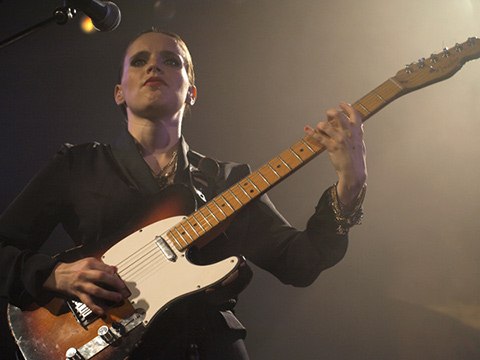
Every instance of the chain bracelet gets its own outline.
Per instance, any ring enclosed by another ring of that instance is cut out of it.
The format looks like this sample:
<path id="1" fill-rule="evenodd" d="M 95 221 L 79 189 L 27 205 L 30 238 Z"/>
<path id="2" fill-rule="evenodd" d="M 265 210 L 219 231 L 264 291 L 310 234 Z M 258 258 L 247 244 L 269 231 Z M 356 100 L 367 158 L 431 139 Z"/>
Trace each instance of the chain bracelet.
<path id="1" fill-rule="evenodd" d="M 361 224 L 363 217 L 363 210 L 362 206 L 366 193 L 367 184 L 365 183 L 357 197 L 351 210 L 345 211 L 338 197 L 337 188 L 337 182 L 330 189 L 330 204 L 335 216 L 336 221 L 338 225 L 337 234 L 343 235 L 347 234 L 349 230 L 352 226 Z"/>

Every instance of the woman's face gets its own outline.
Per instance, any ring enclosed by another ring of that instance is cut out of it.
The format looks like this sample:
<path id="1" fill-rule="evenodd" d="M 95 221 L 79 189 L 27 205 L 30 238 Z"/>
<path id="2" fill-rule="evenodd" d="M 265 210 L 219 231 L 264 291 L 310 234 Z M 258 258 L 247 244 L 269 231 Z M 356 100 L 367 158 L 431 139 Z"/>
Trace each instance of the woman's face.
<path id="1" fill-rule="evenodd" d="M 115 100 L 118 105 L 126 105 L 128 118 L 132 115 L 150 119 L 180 115 L 181 120 L 186 103 L 191 104 L 195 101 L 196 89 L 189 82 L 187 71 L 186 52 L 177 44 L 176 40 L 164 34 L 151 32 L 142 35 L 133 42 L 126 51 L 123 68 L 121 83 L 115 86 Z"/>

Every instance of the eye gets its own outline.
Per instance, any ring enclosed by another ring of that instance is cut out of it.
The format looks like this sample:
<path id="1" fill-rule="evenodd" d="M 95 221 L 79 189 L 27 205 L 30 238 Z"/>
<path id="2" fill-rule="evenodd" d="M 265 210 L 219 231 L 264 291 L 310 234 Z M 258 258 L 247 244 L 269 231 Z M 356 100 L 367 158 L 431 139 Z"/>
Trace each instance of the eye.
<path id="1" fill-rule="evenodd" d="M 131 62 L 131 66 L 138 67 L 144 66 L 147 62 L 144 58 L 134 58 Z"/>
<path id="2" fill-rule="evenodd" d="M 181 61 L 175 58 L 168 58 L 164 60 L 164 64 L 175 67 L 180 67 L 182 65 Z"/>

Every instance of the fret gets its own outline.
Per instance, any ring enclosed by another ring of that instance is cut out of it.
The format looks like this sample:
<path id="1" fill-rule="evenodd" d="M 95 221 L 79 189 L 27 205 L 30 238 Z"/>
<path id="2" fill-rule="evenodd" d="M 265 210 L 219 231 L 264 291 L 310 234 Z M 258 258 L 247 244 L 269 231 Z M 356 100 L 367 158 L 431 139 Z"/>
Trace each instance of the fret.
<path id="1" fill-rule="evenodd" d="M 200 214 L 206 223 L 207 225 L 208 223 L 208 227 L 212 228 L 213 226 L 209 221 L 206 216 L 202 213 L 202 210 L 205 208 L 203 207 L 201 208 L 196 212 Z M 218 220 L 217 218 L 217 222 L 218 224 Z"/>
<path id="2" fill-rule="evenodd" d="M 192 241 L 189 243 L 192 243 L 200 237 L 200 235 L 197 230 L 197 227 L 193 225 L 190 222 L 188 218 L 185 219 L 185 220 L 180 223 L 183 227 L 189 236 Z"/>
<path id="3" fill-rule="evenodd" d="M 190 239 L 190 241 L 187 241 L 186 240 L 187 244 L 191 244 L 194 240 L 183 224 L 184 223 L 186 222 L 184 221 L 180 222 L 177 226 L 179 226 L 184 230 L 180 233 L 183 235 L 186 234 Z M 178 232 L 178 229 L 177 230 Z"/>
<path id="4" fill-rule="evenodd" d="M 199 231 L 202 231 L 196 226 L 198 225 L 203 229 L 196 219 L 193 217 L 195 216 L 191 216 L 185 219 L 185 220 L 190 226 L 193 230 L 197 236 L 198 238 L 200 235 Z M 192 223 L 191 219 L 195 220 L 193 223 Z M 198 232 L 197 230 L 198 228 Z"/>
<path id="5" fill-rule="evenodd" d="M 182 247 L 182 246 L 178 240 L 176 238 L 172 232 L 172 230 L 169 230 L 167 234 L 167 238 L 173 243 L 176 248 L 180 250 Z"/>
<path id="6" fill-rule="evenodd" d="M 253 198 L 245 191 L 245 190 L 238 182 L 236 188 L 237 188 L 241 189 L 243 193 L 247 196 L 249 200 Z"/>
<path id="7" fill-rule="evenodd" d="M 178 235 L 185 245 L 182 245 L 181 242 L 177 242 L 180 244 L 181 248 L 185 248 L 184 247 L 189 245 L 189 244 L 185 239 L 178 229 L 177 227 L 178 225 L 171 230 L 172 235 L 176 238 L 174 239 L 178 238 L 174 235 L 173 230 L 175 230 Z"/>
<path id="8" fill-rule="evenodd" d="M 298 163 L 293 166 L 295 167 L 299 165 L 304 162 L 290 147 L 287 151 L 289 151 L 292 155 L 293 153 L 294 159 L 298 159 Z M 286 155 L 283 156 L 286 157 Z M 283 152 L 282 154 L 284 154 Z"/>
<path id="9" fill-rule="evenodd" d="M 232 206 L 236 203 L 240 204 L 240 207 L 234 206 L 236 212 L 239 208 L 240 208 L 248 203 L 251 199 L 243 190 L 238 184 L 237 184 L 228 189 L 225 195 L 225 197 L 229 197 L 229 199 L 227 199 L 230 203 L 230 204 L 234 204 Z M 232 196 L 234 201 L 229 200 L 230 199 L 229 195 L 231 195 Z"/>
<path id="10" fill-rule="evenodd" d="M 239 182 L 239 186 L 241 186 L 244 191 L 249 193 L 251 198 L 253 198 L 260 194 L 261 192 L 259 189 L 251 179 L 250 176 L 246 178 L 240 184 Z"/>
<path id="11" fill-rule="evenodd" d="M 256 174 L 258 174 L 258 175 L 267 185 L 267 187 L 270 187 L 271 185 L 268 181 L 259 171 L 258 169 L 254 174 L 252 174 L 253 177 L 255 173 Z"/>
<path id="12" fill-rule="evenodd" d="M 208 205 L 210 204 L 206 204 L 205 206 L 200 209 L 200 213 L 202 210 L 202 209 L 206 209 L 217 222 L 218 223 L 220 223 L 220 221 L 215 215 L 209 208 Z M 205 217 L 206 218 L 208 218 L 209 215 L 208 214 L 206 215 L 202 213 Z"/>
<path id="13" fill-rule="evenodd" d="M 401 90 L 403 91 L 404 89 L 394 80 L 392 79 L 394 78 L 391 78 L 387 81 L 390 81 Z"/>
<path id="14" fill-rule="evenodd" d="M 227 216 L 226 213 L 222 210 L 215 200 L 216 199 L 212 200 L 212 202 L 220 212 L 223 216 L 223 219 L 220 220 L 223 220 L 228 217 Z M 221 198 L 219 197 L 217 197 L 217 200 L 221 200 Z"/>
<path id="15" fill-rule="evenodd" d="M 385 102 L 387 104 L 392 101 L 404 90 L 395 85 L 397 84 L 389 81 L 387 81 L 385 82 L 375 89 L 375 91 Z"/>
<path id="16" fill-rule="evenodd" d="M 302 139 L 301 142 L 313 153 L 317 152 L 306 142 Z"/>
<path id="17" fill-rule="evenodd" d="M 366 117 L 371 113 L 369 112 L 358 105 L 356 104 L 358 103 L 355 103 L 352 105 L 357 112 L 361 114 L 362 119 Z"/>
<path id="18" fill-rule="evenodd" d="M 363 105 L 363 108 L 355 107 L 357 111 L 359 111 L 363 118 L 367 118 L 374 114 L 387 105 L 391 101 L 397 97 L 400 92 L 398 87 L 392 82 L 388 81 L 382 84 L 373 91 L 367 94 L 355 104 Z"/>
<path id="19" fill-rule="evenodd" d="M 290 169 L 284 165 L 284 163 L 278 158 L 273 158 L 268 164 L 273 168 L 276 173 L 282 177 L 283 177 L 289 174 L 290 173 Z"/>
<path id="20" fill-rule="evenodd" d="M 315 152 L 303 139 L 299 142 L 298 142 L 291 147 L 292 151 L 293 151 L 304 161 L 308 160 L 311 156 L 315 154 Z"/>
<path id="21" fill-rule="evenodd" d="M 366 115 L 371 114 L 371 110 L 370 112 L 363 104 L 358 101 L 354 104 L 357 104 L 368 114 Z"/>
<path id="22" fill-rule="evenodd" d="M 236 210 L 240 209 L 244 204 L 239 200 L 231 190 L 232 189 L 228 189 L 225 193 L 224 198 L 227 202 L 228 201 L 231 206 Z M 235 202 L 240 206 L 235 207 L 234 205 L 235 205 L 233 201 L 231 200 L 230 201 L 226 198 L 232 199 L 236 201 Z"/>
<path id="23" fill-rule="evenodd" d="M 196 222 L 200 227 L 204 234 L 206 231 L 205 226 L 206 228 L 209 225 L 208 222 L 204 223 L 205 227 L 202 225 L 201 221 L 200 221 L 194 216 L 201 213 L 198 211 L 194 213 L 191 216 Z M 202 215 L 202 219 L 200 220 L 204 219 Z"/>
<path id="24" fill-rule="evenodd" d="M 211 202 L 206 204 L 207 209 L 213 214 L 216 219 L 220 222 L 224 220 L 227 216 L 219 207 L 213 199 Z M 212 207 L 213 207 L 213 209 L 209 208 Z M 217 216 L 214 215 L 215 213 Z"/>
<path id="25" fill-rule="evenodd" d="M 281 177 L 278 173 L 271 165 L 267 163 L 268 164 L 266 164 L 269 169 L 280 179 L 281 179 Z"/>
<path id="26" fill-rule="evenodd" d="M 276 157 L 287 167 L 290 172 L 292 169 L 285 161 L 280 155 Z"/>
<path id="27" fill-rule="evenodd" d="M 375 91 L 372 91 L 372 93 L 376 96 L 383 102 L 386 104 L 387 104 L 387 101 Z"/>
<path id="28" fill-rule="evenodd" d="M 223 192 L 225 193 L 219 195 L 215 201 L 216 204 L 222 212 L 226 215 L 226 214 L 230 215 L 234 213 L 236 211 L 235 210 L 227 200 L 225 199 L 224 194 L 227 194 L 227 192 Z M 219 205 L 220 203 L 220 207 Z M 221 210 L 220 208 L 221 206 Z"/>
<path id="29" fill-rule="evenodd" d="M 265 165 L 258 169 L 257 172 L 269 183 L 269 187 L 273 185 L 281 179 L 271 168 L 268 164 L 265 164 Z"/>
<path id="30" fill-rule="evenodd" d="M 270 185 L 262 175 L 256 171 L 255 172 L 249 175 L 246 179 L 251 182 L 254 187 L 260 192 L 264 192 L 265 190 L 269 189 Z"/>

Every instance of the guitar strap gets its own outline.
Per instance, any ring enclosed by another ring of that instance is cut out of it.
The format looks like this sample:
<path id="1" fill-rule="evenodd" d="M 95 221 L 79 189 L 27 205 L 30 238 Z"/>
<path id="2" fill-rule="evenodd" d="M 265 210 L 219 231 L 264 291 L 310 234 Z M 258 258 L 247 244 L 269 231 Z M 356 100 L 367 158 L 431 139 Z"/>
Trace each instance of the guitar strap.
<path id="1" fill-rule="evenodd" d="M 189 163 L 189 167 L 190 179 L 194 192 L 201 202 L 202 205 L 212 199 L 218 192 L 222 178 L 220 172 L 220 166 L 217 161 L 209 157 L 207 157 L 195 151 L 189 150 L 187 156 Z"/>

